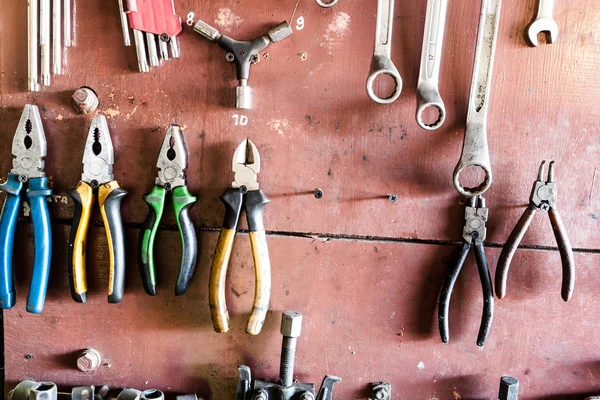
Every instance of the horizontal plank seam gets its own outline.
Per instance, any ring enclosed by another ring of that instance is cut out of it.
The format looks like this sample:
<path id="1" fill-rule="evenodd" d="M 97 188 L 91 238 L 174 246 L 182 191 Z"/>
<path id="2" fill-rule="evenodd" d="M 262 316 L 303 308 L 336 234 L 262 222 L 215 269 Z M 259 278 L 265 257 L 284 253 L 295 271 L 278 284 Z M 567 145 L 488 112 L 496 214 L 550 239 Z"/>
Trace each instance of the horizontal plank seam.
<path id="1" fill-rule="evenodd" d="M 365 235 L 339 234 L 320 233 L 281 231 L 266 230 L 268 236 L 290 237 L 303 238 L 325 241 L 333 240 L 394 243 L 417 244 L 444 246 L 457 246 L 463 243 L 460 241 L 410 238 L 408 237 L 392 237 Z M 520 245 L 519 249 L 524 250 L 547 251 L 558 252 L 558 247 L 554 246 L 532 245 Z M 592 254 L 600 254 L 600 249 L 580 248 L 573 248 L 573 253 Z M 219 232 L 221 227 L 196 227 L 196 232 Z M 52 219 L 52 223 L 59 225 L 68 226 L 72 225 L 72 219 Z M 130 229 L 141 230 L 143 223 L 124 223 L 124 229 Z M 159 230 L 168 231 L 178 231 L 177 225 L 159 225 Z M 485 248 L 503 248 L 503 243 L 485 242 Z M 90 224 L 95 227 L 103 227 L 103 221 L 91 221 Z M 31 223 L 31 218 L 19 217 L 19 223 Z M 248 234 L 247 230 L 240 229 L 237 233 L 244 234 Z"/>

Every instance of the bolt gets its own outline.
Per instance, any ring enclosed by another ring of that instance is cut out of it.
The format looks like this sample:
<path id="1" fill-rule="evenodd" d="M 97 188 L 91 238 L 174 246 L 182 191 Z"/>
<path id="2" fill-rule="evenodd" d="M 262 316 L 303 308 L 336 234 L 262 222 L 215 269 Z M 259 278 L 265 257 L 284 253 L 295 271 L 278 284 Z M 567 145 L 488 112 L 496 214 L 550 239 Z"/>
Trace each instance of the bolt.
<path id="1" fill-rule="evenodd" d="M 280 380 L 283 387 L 290 387 L 293 383 L 293 378 L 295 357 L 297 338 L 300 336 L 302 323 L 302 314 L 294 311 L 285 311 L 282 316 L 281 327 L 280 331 L 283 336 L 280 365 Z"/>
<path id="2" fill-rule="evenodd" d="M 315 198 L 320 199 L 324 196 L 324 194 L 322 190 L 318 188 L 316 190 L 315 188 L 314 194 Z"/>
<path id="3" fill-rule="evenodd" d="M 83 372 L 92 372 L 96 370 L 101 364 L 101 356 L 99 352 L 92 348 L 88 348 L 83 350 L 79 356 L 77 360 L 77 368 Z"/>
<path id="4" fill-rule="evenodd" d="M 257 392 L 255 396 L 254 395 L 253 400 L 268 400 L 268 396 L 266 392 L 265 391 L 261 389 L 261 390 Z"/>
<path id="5" fill-rule="evenodd" d="M 227 53 L 225 57 L 226 61 L 231 62 L 233 62 L 235 59 L 235 57 L 233 53 Z"/>
<path id="6" fill-rule="evenodd" d="M 314 400 L 315 398 L 313 394 L 309 392 L 305 392 L 300 396 L 300 400 Z"/>
<path id="7" fill-rule="evenodd" d="M 260 60 L 260 58 L 258 54 L 252 54 L 250 58 L 250 62 L 253 64 L 255 64 L 259 62 Z"/>
<path id="8" fill-rule="evenodd" d="M 97 109 L 99 105 L 99 101 L 97 96 L 95 92 L 90 88 L 86 87 L 81 87 L 76 90 L 72 96 L 72 103 L 76 111 L 83 114 L 87 114 L 93 112 Z"/>
<path id="9" fill-rule="evenodd" d="M 398 195 L 394 194 L 390 194 L 389 193 L 388 198 L 391 203 L 396 203 L 398 200 Z"/>

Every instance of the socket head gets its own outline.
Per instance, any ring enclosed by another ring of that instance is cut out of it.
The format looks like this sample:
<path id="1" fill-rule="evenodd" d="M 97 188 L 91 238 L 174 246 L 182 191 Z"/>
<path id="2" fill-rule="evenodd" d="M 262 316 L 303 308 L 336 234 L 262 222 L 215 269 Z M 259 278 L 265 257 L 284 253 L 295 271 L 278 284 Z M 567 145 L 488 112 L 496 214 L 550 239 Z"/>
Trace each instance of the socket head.
<path id="1" fill-rule="evenodd" d="M 302 314 L 298 312 L 292 311 L 287 311 L 282 314 L 281 329 L 281 334 L 285 337 L 291 337 L 295 338 L 299 337 L 301 333 L 302 321 Z"/>

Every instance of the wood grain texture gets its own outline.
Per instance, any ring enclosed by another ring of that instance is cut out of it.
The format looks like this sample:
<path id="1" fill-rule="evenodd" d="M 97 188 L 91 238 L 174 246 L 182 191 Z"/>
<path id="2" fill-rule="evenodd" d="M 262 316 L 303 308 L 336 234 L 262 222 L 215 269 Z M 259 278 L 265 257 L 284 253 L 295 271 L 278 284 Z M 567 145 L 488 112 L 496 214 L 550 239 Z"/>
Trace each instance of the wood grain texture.
<path id="1" fill-rule="evenodd" d="M 450 305 L 451 343 L 440 343 L 436 312 L 439 289 L 456 249 L 446 246 L 280 237 L 269 237 L 274 282 L 270 308 L 262 334 L 255 337 L 244 333 L 254 286 L 251 250 L 246 235 L 239 233 L 227 282 L 227 295 L 232 329 L 227 335 L 213 332 L 208 301 L 208 279 L 212 250 L 217 242 L 217 233 L 200 234 L 200 258 L 196 274 L 185 296 L 175 297 L 172 290 L 178 270 L 179 233 L 160 231 L 157 241 L 163 251 L 157 252 L 160 276 L 156 299 L 144 293 L 132 252 L 128 255 L 127 290 L 121 304 L 107 305 L 105 291 L 108 270 L 98 257 L 89 257 L 89 300 L 84 306 L 70 300 L 64 261 L 68 228 L 54 227 L 56 247 L 49 294 L 44 313 L 36 317 L 23 311 L 32 255 L 27 251 L 32 239 L 29 225 L 18 225 L 22 268 L 17 270 L 18 303 L 14 309 L 5 312 L 7 389 L 25 377 L 54 381 L 61 386 L 101 383 L 116 387 L 158 388 L 171 392 L 195 392 L 210 399 L 232 399 L 235 391 L 238 363 L 251 366 L 256 377 L 276 379 L 278 373 L 281 338 L 279 331 L 281 311 L 292 309 L 304 313 L 303 335 L 299 338 L 295 378 L 318 384 L 326 373 L 344 378 L 336 389 L 336 399 L 367 399 L 368 381 L 389 380 L 394 384 L 394 398 L 425 398 L 452 399 L 454 390 L 464 399 L 494 398 L 502 374 L 510 374 L 520 378 L 522 399 L 563 399 L 570 395 L 600 391 L 599 336 L 600 317 L 596 295 L 600 282 L 599 255 L 576 254 L 580 278 L 573 299 L 567 304 L 560 299 L 560 258 L 558 252 L 536 251 L 517 251 L 510 281 L 510 296 L 497 302 L 492 330 L 482 350 L 475 345 L 481 314 L 481 289 L 474 259 L 470 255 L 458 281 Z M 104 356 L 105 364 L 91 376 L 75 369 L 76 351 L 92 346 Z M 105 254 L 107 245 L 102 228 L 90 229 L 89 253 Z M 487 250 L 492 271 L 499 255 L 498 249 Z"/>

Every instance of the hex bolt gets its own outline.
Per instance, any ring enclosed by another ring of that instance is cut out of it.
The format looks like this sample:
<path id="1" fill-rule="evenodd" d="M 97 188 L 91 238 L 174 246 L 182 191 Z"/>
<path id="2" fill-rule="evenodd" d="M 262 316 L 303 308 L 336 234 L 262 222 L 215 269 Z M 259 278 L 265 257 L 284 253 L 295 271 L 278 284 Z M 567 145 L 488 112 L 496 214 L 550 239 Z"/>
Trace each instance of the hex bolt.
<path id="1" fill-rule="evenodd" d="M 77 367 L 80 371 L 88 373 L 93 372 L 100 366 L 102 361 L 100 353 L 96 350 L 91 348 L 86 348 L 88 349 L 83 350 L 79 356 L 77 360 Z"/>
<path id="2" fill-rule="evenodd" d="M 83 114 L 93 113 L 99 106 L 99 100 L 96 93 L 91 88 L 87 87 L 81 87 L 76 90 L 72 96 L 72 103 L 76 111 Z"/>
<path id="3" fill-rule="evenodd" d="M 279 376 L 283 387 L 290 387 L 293 383 L 294 366 L 297 338 L 300 336 L 302 324 L 302 314 L 294 311 L 287 311 L 282 314 L 281 329 L 281 333 L 283 336 L 280 365 L 280 371 Z"/>
<path id="4" fill-rule="evenodd" d="M 314 190 L 314 195 L 316 199 L 320 199 L 323 198 L 324 194 L 322 190 L 318 188 Z"/>

